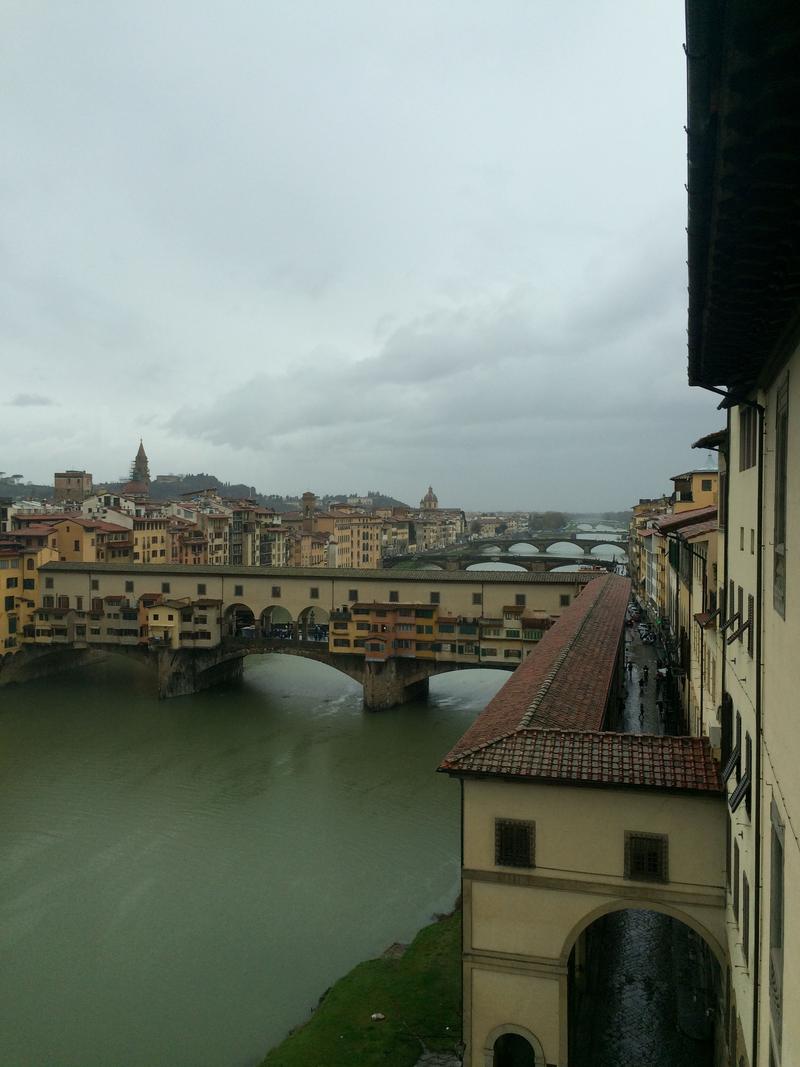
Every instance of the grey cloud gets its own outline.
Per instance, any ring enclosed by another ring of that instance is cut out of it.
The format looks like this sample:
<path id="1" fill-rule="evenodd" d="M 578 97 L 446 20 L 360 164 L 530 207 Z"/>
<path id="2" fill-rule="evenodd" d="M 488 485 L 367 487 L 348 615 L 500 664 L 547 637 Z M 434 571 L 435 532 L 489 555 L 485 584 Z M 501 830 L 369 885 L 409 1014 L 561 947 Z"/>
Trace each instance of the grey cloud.
<path id="1" fill-rule="evenodd" d="M 43 395 L 32 393 L 18 393 L 5 403 L 9 406 L 18 407 L 53 406 L 56 402 L 48 397 Z"/>

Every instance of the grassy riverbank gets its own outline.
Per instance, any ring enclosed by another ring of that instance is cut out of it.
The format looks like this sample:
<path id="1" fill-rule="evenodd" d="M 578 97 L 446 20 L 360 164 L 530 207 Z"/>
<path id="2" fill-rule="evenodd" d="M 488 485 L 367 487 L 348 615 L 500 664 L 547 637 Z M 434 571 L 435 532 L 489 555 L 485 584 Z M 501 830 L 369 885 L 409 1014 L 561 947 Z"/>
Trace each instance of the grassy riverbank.
<path id="1" fill-rule="evenodd" d="M 456 912 L 423 929 L 400 958 L 384 957 L 364 962 L 332 986 L 309 1021 L 268 1054 L 261 1067 L 413 1067 L 423 1051 L 454 1051 L 461 1038 L 461 938 L 460 913 Z M 375 1011 L 385 1014 L 384 1021 L 373 1022 L 370 1017 Z"/>

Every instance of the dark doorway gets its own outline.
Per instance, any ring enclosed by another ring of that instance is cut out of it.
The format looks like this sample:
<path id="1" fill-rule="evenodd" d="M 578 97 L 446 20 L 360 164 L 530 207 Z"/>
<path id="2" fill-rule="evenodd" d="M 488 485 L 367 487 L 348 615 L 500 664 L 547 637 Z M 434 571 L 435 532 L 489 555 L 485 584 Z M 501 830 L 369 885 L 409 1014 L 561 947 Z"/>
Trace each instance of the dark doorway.
<path id="1" fill-rule="evenodd" d="M 523 1037 L 517 1034 L 511 1033 L 500 1036 L 496 1041 L 494 1047 L 494 1067 L 535 1067 L 535 1056 L 534 1051 L 529 1042 Z"/>

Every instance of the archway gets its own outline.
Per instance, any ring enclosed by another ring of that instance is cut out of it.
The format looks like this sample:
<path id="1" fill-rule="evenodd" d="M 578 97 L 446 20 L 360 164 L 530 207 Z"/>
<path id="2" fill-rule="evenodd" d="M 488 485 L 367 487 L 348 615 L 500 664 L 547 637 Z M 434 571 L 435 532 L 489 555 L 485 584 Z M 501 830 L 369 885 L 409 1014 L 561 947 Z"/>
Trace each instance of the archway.
<path id="1" fill-rule="evenodd" d="M 286 608 L 278 605 L 273 605 L 263 610 L 260 617 L 260 627 L 262 636 L 267 639 L 274 640 L 292 640 L 294 636 L 293 618 Z"/>
<path id="2" fill-rule="evenodd" d="M 525 542 L 518 542 L 511 545 L 508 549 L 508 554 L 531 555 L 538 554 L 539 550 L 535 545 Z"/>
<path id="3" fill-rule="evenodd" d="M 329 628 L 329 612 L 319 605 L 313 605 L 305 608 L 299 613 L 297 623 L 297 634 L 299 639 L 305 641 L 323 642 L 327 643 Z"/>
<path id="4" fill-rule="evenodd" d="M 552 555 L 556 555 L 578 557 L 584 555 L 584 549 L 575 542 L 559 541 L 549 545 L 546 551 Z"/>
<path id="5" fill-rule="evenodd" d="M 525 1028 L 517 1025 L 509 1024 L 497 1028 L 489 1034 L 484 1047 L 484 1067 L 545 1067 L 545 1059 L 542 1046 L 537 1037 Z"/>
<path id="6" fill-rule="evenodd" d="M 712 1067 L 717 1036 L 721 949 L 711 934 L 689 916 L 655 902 L 640 906 L 627 901 L 604 906 L 587 916 L 568 937 L 563 958 L 568 974 L 567 1011 L 567 1035 L 570 1067 L 616 1067 L 621 1063 L 647 1063 L 655 1067 Z"/>
<path id="7" fill-rule="evenodd" d="M 224 616 L 224 633 L 229 636 L 246 638 L 255 636 L 255 617 L 253 611 L 245 604 L 237 603 L 226 608 Z"/>

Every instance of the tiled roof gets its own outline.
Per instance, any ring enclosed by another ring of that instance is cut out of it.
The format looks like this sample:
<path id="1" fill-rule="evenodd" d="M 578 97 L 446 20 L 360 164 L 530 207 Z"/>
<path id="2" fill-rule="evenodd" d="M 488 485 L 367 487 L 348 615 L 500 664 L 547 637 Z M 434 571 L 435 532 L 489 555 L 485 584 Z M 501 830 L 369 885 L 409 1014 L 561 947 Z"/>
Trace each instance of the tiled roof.
<path id="1" fill-rule="evenodd" d="M 705 534 L 719 531 L 718 520 L 714 519 L 709 521 L 691 525 L 687 529 L 679 531 L 679 536 L 685 539 L 693 538 Z"/>
<path id="2" fill-rule="evenodd" d="M 714 506 L 693 509 L 674 514 L 669 514 L 654 521 L 659 530 L 665 530 L 670 531 L 716 518 L 718 509 Z"/>
<path id="3" fill-rule="evenodd" d="M 720 792 L 719 771 L 707 738 L 654 736 L 603 732 L 603 727 L 619 656 L 630 589 L 630 580 L 609 574 L 592 582 L 551 628 L 441 763 L 439 770 L 456 775 L 490 775 L 563 784 Z"/>
<path id="4" fill-rule="evenodd" d="M 719 793 L 721 789 L 718 765 L 713 758 L 707 737 L 680 737 L 549 729 L 523 729 L 453 761 L 443 763 L 441 768 L 463 774 L 481 775 L 486 774 L 548 781 L 574 785 L 619 786 Z"/>
<path id="5" fill-rule="evenodd" d="M 614 575 L 608 575 L 593 580 L 547 632 L 445 759 L 445 763 L 525 727 L 549 727 L 565 729 L 601 729 L 620 642 L 630 593 L 630 580 Z"/>

